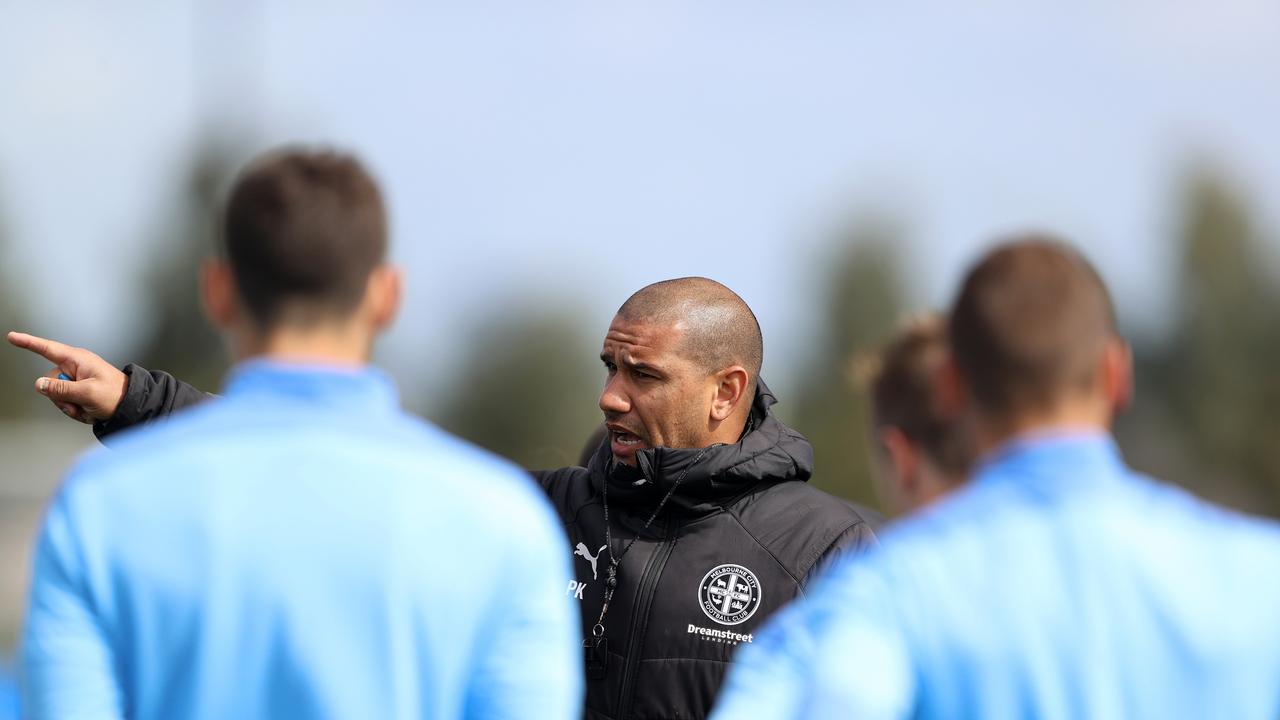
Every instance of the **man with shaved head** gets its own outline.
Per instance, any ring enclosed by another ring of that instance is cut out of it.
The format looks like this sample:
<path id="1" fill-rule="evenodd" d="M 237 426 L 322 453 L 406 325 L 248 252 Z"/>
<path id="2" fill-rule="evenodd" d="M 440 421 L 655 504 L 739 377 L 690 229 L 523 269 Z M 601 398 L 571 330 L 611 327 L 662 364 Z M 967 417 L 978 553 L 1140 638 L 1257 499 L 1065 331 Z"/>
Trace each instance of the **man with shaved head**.
<path id="1" fill-rule="evenodd" d="M 859 718 L 1012 717 L 1045 718 L 1280 718 L 1280 525 L 1226 511 L 1129 470 L 1108 432 L 1114 415 L 1128 403 L 1131 389 L 1130 352 L 1117 330 L 1109 294 L 1099 276 L 1079 253 L 1054 238 L 1029 235 L 988 252 L 967 274 L 952 308 L 948 332 L 952 360 L 939 389 L 970 422 L 980 459 L 968 483 L 884 533 L 879 550 L 834 566 L 803 600 L 777 616 L 754 644 L 739 653 L 716 718 Z"/>
<path id="2" fill-rule="evenodd" d="M 703 447 L 715 443 L 733 443 L 739 439 L 752 405 L 739 399 L 753 398 L 762 362 L 763 348 L 761 332 L 755 316 L 743 300 L 725 286 L 706 278 L 685 278 L 655 283 L 635 293 L 621 306 L 606 336 L 601 358 L 613 379 L 619 368 L 641 380 L 662 380 L 665 387 L 637 406 L 631 395 L 607 388 L 600 401 L 618 460 L 635 465 L 635 451 L 643 447 Z M 708 396 L 714 398 L 710 412 L 704 407 Z"/>
<path id="3" fill-rule="evenodd" d="M 838 555 L 875 545 L 875 536 L 861 512 L 806 483 L 813 472 L 813 449 L 800 434 L 782 424 L 769 409 L 776 400 L 759 377 L 764 350 L 758 321 L 746 303 L 726 286 L 705 278 L 682 278 L 648 285 L 623 302 L 606 333 L 600 357 L 608 374 L 599 401 L 607 432 L 584 466 L 534 473 L 560 515 L 572 546 L 576 579 L 563 589 L 567 598 L 580 605 L 587 678 L 586 718 L 702 718 L 708 714 L 734 650 L 752 644 L 763 620 L 804 591 L 810 579 Z M 81 370 L 75 382 L 51 380 L 44 391 L 74 417 L 93 421 L 100 437 L 208 397 L 162 373 L 129 366 L 129 378 L 85 350 Z"/>
<path id="4" fill-rule="evenodd" d="M 747 304 L 727 287 L 703 277 L 657 282 L 638 291 L 621 306 L 605 335 L 601 355 L 608 376 L 599 401 L 608 434 L 586 466 L 538 474 L 578 548 L 580 577 L 573 594 L 582 603 L 588 682 L 589 717 L 706 717 L 734 648 L 754 641 L 755 630 L 768 615 L 801 592 L 818 568 L 837 553 L 875 543 L 866 519 L 847 505 L 805 483 L 813 471 L 813 450 L 804 438 L 778 421 L 769 408 L 776 401 L 759 377 L 763 348 L 759 324 Z"/>

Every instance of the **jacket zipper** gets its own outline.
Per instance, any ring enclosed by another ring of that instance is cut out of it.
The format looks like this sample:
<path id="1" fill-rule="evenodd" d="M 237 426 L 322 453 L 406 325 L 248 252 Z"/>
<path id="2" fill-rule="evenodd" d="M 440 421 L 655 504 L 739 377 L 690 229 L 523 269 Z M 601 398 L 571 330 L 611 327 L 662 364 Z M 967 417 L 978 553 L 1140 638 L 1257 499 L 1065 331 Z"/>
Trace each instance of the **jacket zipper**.
<path id="1" fill-rule="evenodd" d="M 634 694 L 635 675 L 639 664 L 639 656 L 647 626 L 653 599 L 658 582 L 674 547 L 676 528 L 672 527 L 665 535 L 657 551 L 648 563 L 642 576 L 638 596 L 638 601 L 633 611 L 629 629 L 627 653 L 622 685 L 622 692 L 618 718 L 623 719 L 629 717 Z"/>

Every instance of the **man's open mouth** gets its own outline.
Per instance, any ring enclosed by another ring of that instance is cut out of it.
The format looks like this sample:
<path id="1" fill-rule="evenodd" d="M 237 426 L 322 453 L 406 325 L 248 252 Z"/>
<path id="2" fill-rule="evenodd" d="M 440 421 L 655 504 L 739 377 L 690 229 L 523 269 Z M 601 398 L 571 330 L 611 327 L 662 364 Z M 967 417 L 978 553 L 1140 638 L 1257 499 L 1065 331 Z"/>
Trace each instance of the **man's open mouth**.
<path id="1" fill-rule="evenodd" d="M 645 447 L 646 443 L 640 436 L 621 426 L 610 424 L 608 428 L 612 449 L 616 455 L 630 455 L 636 450 Z"/>
<path id="2" fill-rule="evenodd" d="M 644 443 L 642 439 L 636 435 L 629 432 L 621 431 L 612 431 L 612 437 L 614 442 L 624 446 L 638 446 Z"/>

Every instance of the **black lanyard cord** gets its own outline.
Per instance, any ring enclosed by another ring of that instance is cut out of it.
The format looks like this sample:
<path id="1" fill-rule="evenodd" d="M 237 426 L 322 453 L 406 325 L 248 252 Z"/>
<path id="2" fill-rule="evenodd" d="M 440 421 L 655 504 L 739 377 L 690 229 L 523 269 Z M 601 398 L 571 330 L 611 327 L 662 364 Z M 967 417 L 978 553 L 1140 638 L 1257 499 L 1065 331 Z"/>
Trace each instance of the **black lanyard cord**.
<path id="1" fill-rule="evenodd" d="M 607 578 L 603 605 L 597 622 L 592 629 L 593 638 L 602 638 L 605 630 L 603 622 L 617 587 L 617 575 L 619 564 L 643 532 L 649 528 L 663 508 L 671 498 L 692 469 L 710 449 L 709 447 L 701 450 L 678 476 L 642 527 L 617 556 L 614 555 L 609 514 L 608 495 L 609 477 L 604 478 L 603 496 L 606 542 L 610 563 L 607 569 Z"/>

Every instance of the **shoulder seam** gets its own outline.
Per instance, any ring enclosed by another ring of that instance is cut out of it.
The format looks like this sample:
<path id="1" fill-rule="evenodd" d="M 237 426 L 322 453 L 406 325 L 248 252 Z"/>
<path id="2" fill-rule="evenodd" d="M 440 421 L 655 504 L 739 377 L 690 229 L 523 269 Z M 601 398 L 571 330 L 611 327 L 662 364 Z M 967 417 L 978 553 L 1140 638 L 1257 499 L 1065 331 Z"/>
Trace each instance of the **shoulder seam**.
<path id="1" fill-rule="evenodd" d="M 590 505 L 599 504 L 593 499 L 589 499 L 584 501 L 573 511 L 571 520 L 565 522 L 566 527 L 571 525 L 576 526 L 579 524 L 579 517 L 585 508 Z"/>
<path id="2" fill-rule="evenodd" d="M 803 591 L 801 582 L 773 551 L 756 537 L 746 526 L 741 520 L 736 511 L 729 511 L 728 513 L 739 527 L 762 549 L 768 554 L 796 585 L 798 592 L 802 593 Z"/>
<path id="3" fill-rule="evenodd" d="M 566 528 L 578 526 L 581 513 L 589 506 L 600 504 L 595 498 L 588 497 L 570 511 L 562 515 L 557 509 L 556 515 L 561 518 L 562 523 Z M 555 495 L 550 485 L 545 485 L 539 481 L 536 484 L 553 507 L 558 508 L 559 504 L 556 501 Z M 568 500 L 568 492 L 566 488 L 564 495 Z M 552 474 L 560 471 L 551 471 Z"/>
<path id="4" fill-rule="evenodd" d="M 806 577 L 819 560 L 832 550 L 836 542 L 846 533 L 860 525 L 867 526 L 869 529 L 869 525 L 864 519 L 858 519 L 838 531 L 826 542 L 820 545 L 820 550 L 806 561 L 804 573 Z"/>

